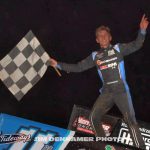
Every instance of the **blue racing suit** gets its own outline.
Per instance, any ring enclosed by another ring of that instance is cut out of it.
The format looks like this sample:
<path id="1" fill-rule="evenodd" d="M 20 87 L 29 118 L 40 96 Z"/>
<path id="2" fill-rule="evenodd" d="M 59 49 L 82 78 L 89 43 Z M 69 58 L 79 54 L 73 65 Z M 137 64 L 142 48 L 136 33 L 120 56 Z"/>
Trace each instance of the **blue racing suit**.
<path id="1" fill-rule="evenodd" d="M 101 93 L 97 99 L 92 109 L 90 116 L 90 120 L 96 136 L 105 136 L 104 132 L 100 123 L 104 114 L 105 114 L 112 108 L 115 103 L 123 115 L 126 122 L 128 124 L 130 133 L 136 147 L 141 147 L 141 149 L 144 145 L 144 142 L 140 133 L 138 125 L 136 121 L 134 109 L 132 104 L 132 100 L 130 95 L 129 88 L 127 84 L 125 75 L 124 62 L 123 60 L 124 56 L 128 55 L 140 49 L 143 44 L 145 37 L 146 32 L 144 30 L 140 30 L 136 39 L 136 40 L 133 41 L 129 43 L 121 44 L 119 43 L 115 45 L 110 45 L 108 48 L 104 49 L 100 49 L 96 51 L 92 52 L 92 54 L 86 58 L 76 64 L 68 64 L 60 62 L 58 62 L 58 68 L 67 72 L 81 72 L 95 66 L 97 67 L 97 70 L 100 77 L 103 82 L 103 86 L 101 90 Z"/>

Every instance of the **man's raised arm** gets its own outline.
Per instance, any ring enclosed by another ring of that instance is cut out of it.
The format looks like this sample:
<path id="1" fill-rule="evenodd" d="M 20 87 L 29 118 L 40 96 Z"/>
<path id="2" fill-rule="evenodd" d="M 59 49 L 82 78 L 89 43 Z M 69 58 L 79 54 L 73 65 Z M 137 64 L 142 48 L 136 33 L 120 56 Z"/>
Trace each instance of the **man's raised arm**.
<path id="1" fill-rule="evenodd" d="M 142 17 L 140 24 L 140 30 L 136 39 L 137 40 L 131 41 L 133 42 L 123 44 L 119 44 L 120 51 L 124 56 L 134 52 L 138 50 L 142 47 L 144 40 L 145 40 L 146 30 L 148 26 L 149 22 L 147 17 L 145 17 L 145 13 Z"/>

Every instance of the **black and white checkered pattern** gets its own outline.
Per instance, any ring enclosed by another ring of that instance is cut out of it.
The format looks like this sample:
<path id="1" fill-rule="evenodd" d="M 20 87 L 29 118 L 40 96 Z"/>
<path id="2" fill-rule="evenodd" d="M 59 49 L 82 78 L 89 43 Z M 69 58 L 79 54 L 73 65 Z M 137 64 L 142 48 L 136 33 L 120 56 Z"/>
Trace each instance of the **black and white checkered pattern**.
<path id="1" fill-rule="evenodd" d="M 42 77 L 46 71 L 49 64 L 49 56 L 45 51 L 38 40 L 32 32 L 33 31 L 29 31 L 15 47 L 11 50 L 9 54 L 4 57 L 0 62 L 0 78 L 14 96 L 19 100 L 34 86 Z"/>

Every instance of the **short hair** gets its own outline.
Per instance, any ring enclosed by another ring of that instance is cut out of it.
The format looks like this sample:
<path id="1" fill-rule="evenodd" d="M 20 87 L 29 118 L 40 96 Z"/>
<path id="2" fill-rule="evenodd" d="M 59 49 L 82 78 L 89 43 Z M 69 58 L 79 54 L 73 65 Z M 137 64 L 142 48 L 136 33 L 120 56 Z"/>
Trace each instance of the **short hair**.
<path id="1" fill-rule="evenodd" d="M 96 28 L 95 34 L 97 38 L 99 32 L 103 30 L 104 30 L 110 34 L 111 36 L 111 31 L 109 27 L 102 25 L 103 26 L 98 26 L 100 27 Z"/>

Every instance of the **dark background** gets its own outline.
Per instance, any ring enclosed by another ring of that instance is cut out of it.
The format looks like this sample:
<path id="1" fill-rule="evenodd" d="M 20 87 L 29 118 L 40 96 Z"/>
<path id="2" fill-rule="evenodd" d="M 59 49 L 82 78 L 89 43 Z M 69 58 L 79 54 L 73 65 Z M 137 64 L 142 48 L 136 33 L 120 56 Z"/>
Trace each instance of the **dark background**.
<path id="1" fill-rule="evenodd" d="M 106 25 L 110 27 L 113 37 L 113 44 L 120 42 L 129 42 L 135 39 L 137 35 L 141 18 L 144 12 L 150 21 L 150 0 L 0 0 L 0 60 L 4 57 L 21 39 L 30 29 L 32 30 L 50 56 L 60 61 L 71 63 L 75 63 L 91 54 L 92 51 L 96 50 L 98 46 L 95 41 L 95 28 L 101 25 Z M 62 77 L 60 78 L 53 69 L 49 67 L 45 75 L 24 97 L 19 103 L 1 81 L 0 84 L 0 112 L 18 116 L 37 121 L 66 128 L 68 124 L 73 105 L 76 104 L 91 108 L 99 94 L 99 89 L 102 85 L 97 73 L 96 68 L 80 73 L 72 73 L 68 74 L 62 71 Z M 150 26 L 147 30 L 147 34 L 145 42 L 142 48 L 129 56 L 125 57 L 125 65 L 127 78 L 130 88 L 137 119 L 147 122 L 150 122 L 149 112 L 150 104 L 150 78 L 149 67 L 150 63 L 149 59 L 150 49 Z M 119 117 L 121 115 L 116 106 L 109 113 Z"/>

